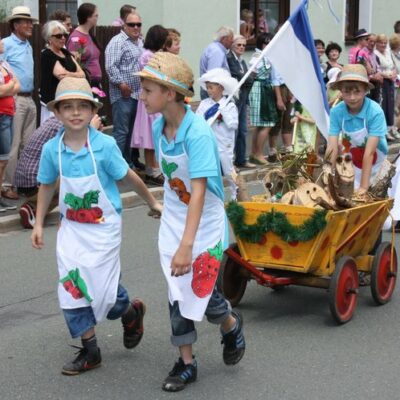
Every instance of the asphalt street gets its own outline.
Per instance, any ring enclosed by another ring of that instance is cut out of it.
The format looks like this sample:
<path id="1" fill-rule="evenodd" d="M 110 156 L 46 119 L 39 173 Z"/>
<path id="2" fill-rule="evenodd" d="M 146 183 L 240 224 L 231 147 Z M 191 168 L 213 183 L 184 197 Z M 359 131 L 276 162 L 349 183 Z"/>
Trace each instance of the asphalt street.
<path id="1" fill-rule="evenodd" d="M 228 367 L 223 364 L 218 328 L 204 321 L 198 324 L 199 341 L 194 345 L 199 367 L 198 381 L 181 393 L 173 394 L 162 392 L 161 383 L 172 366 L 178 352 L 170 345 L 166 285 L 158 262 L 157 245 L 158 221 L 148 218 L 145 206 L 123 212 L 122 281 L 131 295 L 143 298 L 147 304 L 144 339 L 136 349 L 129 351 L 122 346 L 122 329 L 119 321 L 101 323 L 97 328 L 97 335 L 103 358 L 103 367 L 76 377 L 67 377 L 60 374 L 61 366 L 75 355 L 69 344 L 81 345 L 70 338 L 58 306 L 56 291 L 57 277 L 55 254 L 56 226 L 49 226 L 45 231 L 45 249 L 38 251 L 31 248 L 29 230 L 0 235 L 1 272 L 0 291 L 0 400 L 29 399 L 133 399 L 231 399 L 307 400 L 368 399 L 392 400 L 400 398 L 399 359 L 400 352 L 399 337 L 400 306 L 398 289 L 394 294 L 392 301 L 384 306 L 374 306 L 369 288 L 361 288 L 357 309 L 352 321 L 340 327 L 334 323 L 329 312 L 327 291 L 321 289 L 290 287 L 278 293 L 250 282 L 239 308 L 244 316 L 247 347 L 245 356 L 238 366 Z"/>

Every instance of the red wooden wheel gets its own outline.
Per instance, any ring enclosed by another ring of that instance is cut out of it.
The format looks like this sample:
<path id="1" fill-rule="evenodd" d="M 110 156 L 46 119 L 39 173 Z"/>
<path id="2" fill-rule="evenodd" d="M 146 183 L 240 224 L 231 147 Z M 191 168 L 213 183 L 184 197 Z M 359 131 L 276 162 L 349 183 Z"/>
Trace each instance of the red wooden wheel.
<path id="1" fill-rule="evenodd" d="M 330 310 L 334 318 L 337 322 L 342 324 L 348 322 L 352 317 L 357 303 L 358 289 L 359 285 L 356 264 L 353 258 L 347 256 L 343 256 L 338 261 L 334 272 L 331 278 L 329 286 L 329 296 Z"/>
<path id="2" fill-rule="evenodd" d="M 386 304 L 390 300 L 394 290 L 396 282 L 397 268 L 397 258 L 396 249 L 393 247 L 393 265 L 391 269 L 391 243 L 387 242 L 383 242 L 379 246 L 374 257 L 371 273 L 371 290 L 372 296 L 376 303 L 380 305 Z"/>
<path id="3" fill-rule="evenodd" d="M 239 304 L 243 296 L 247 286 L 247 271 L 242 266 L 232 259 L 225 253 L 223 259 L 221 263 L 219 275 L 217 283 L 220 290 L 224 295 L 226 299 L 230 301 L 231 305 L 234 307 Z M 229 245 L 236 253 L 240 254 L 238 248 L 236 244 Z"/>

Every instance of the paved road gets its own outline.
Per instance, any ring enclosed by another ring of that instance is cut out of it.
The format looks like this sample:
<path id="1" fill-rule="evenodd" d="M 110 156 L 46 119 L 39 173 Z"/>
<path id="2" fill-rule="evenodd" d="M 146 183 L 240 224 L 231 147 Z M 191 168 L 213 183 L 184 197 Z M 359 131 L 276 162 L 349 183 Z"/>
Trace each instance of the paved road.
<path id="1" fill-rule="evenodd" d="M 292 287 L 277 293 L 251 282 L 240 305 L 244 317 L 247 348 L 244 359 L 236 367 L 226 367 L 222 361 L 219 333 L 216 327 L 205 322 L 198 324 L 199 340 L 195 348 L 199 364 L 199 377 L 197 382 L 180 394 L 172 395 L 161 391 L 160 384 L 172 364 L 176 354 L 169 341 L 169 327 L 166 299 L 166 287 L 158 262 L 156 243 L 158 222 L 147 217 L 144 206 L 125 212 L 122 254 L 123 282 L 131 294 L 145 298 L 148 308 L 145 323 L 146 331 L 141 345 L 133 351 L 124 350 L 121 338 L 122 332 L 119 322 L 104 322 L 96 329 L 103 356 L 103 367 L 77 377 L 65 377 L 60 374 L 60 368 L 73 354 L 68 344 L 80 344 L 70 339 L 58 307 L 56 293 L 55 240 L 56 230 L 54 226 L 46 230 L 45 249 L 37 252 L 30 247 L 28 231 L 0 236 L 1 271 L 0 290 L 0 400 L 27 399 L 117 399 L 121 400 L 162 399 L 255 399 L 281 400 L 396 399 L 400 398 L 399 359 L 399 330 L 400 310 L 398 290 L 394 295 L 392 302 L 380 308 L 373 304 L 368 288 L 362 288 L 356 313 L 352 321 L 344 326 L 336 326 L 330 317 L 326 290 Z"/>

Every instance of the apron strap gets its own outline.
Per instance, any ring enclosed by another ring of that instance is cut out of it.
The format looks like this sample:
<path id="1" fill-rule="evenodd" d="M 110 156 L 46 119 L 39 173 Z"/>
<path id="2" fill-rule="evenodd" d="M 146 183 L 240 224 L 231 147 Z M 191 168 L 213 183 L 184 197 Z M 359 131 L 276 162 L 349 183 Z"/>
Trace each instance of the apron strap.
<path id="1" fill-rule="evenodd" d="M 94 173 L 96 176 L 97 174 L 97 167 L 93 152 L 91 147 L 89 134 L 90 130 L 88 128 L 87 137 L 87 142 L 88 150 L 90 154 L 93 163 Z M 58 157 L 60 176 L 64 175 L 62 173 L 61 151 L 61 144 L 65 134 L 65 129 L 60 138 L 58 146 Z"/>

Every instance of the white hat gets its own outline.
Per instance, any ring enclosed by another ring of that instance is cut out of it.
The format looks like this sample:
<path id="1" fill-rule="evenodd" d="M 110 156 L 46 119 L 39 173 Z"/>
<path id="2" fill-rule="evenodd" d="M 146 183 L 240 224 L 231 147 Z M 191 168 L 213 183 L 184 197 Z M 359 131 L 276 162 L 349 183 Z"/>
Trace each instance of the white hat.
<path id="1" fill-rule="evenodd" d="M 329 80 L 327 84 L 327 87 L 329 87 L 332 83 L 336 82 L 338 76 L 341 71 L 341 69 L 337 67 L 332 67 L 327 73 L 327 77 Z"/>
<path id="2" fill-rule="evenodd" d="M 17 6 L 12 9 L 12 12 L 11 16 L 7 17 L 5 21 L 9 22 L 16 19 L 28 19 L 35 23 L 39 22 L 38 21 L 37 19 L 32 17 L 31 14 L 30 8 L 25 6 Z"/>
<path id="3" fill-rule="evenodd" d="M 206 91 L 206 82 L 219 84 L 224 88 L 223 95 L 229 95 L 233 94 L 238 84 L 238 81 L 230 75 L 230 74 L 226 69 L 220 68 L 214 68 L 203 74 L 199 79 L 199 83 L 202 88 Z"/>

